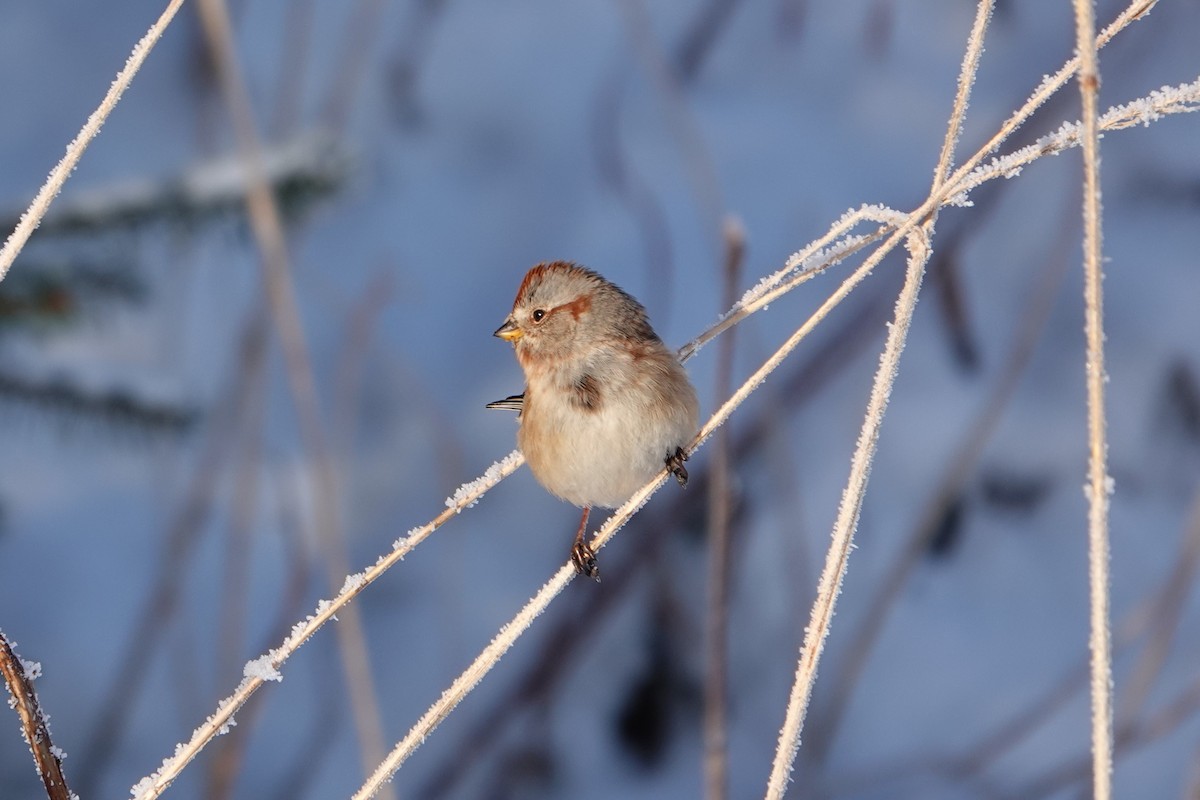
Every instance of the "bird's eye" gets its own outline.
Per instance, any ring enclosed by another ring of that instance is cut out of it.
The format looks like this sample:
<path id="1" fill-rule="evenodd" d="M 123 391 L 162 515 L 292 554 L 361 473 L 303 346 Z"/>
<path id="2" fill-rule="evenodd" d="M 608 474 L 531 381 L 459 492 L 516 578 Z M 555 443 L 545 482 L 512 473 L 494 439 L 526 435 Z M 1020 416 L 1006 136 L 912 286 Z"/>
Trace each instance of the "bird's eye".
<path id="1" fill-rule="evenodd" d="M 545 318 L 546 314 L 545 310 L 539 309 L 535 309 L 532 314 L 532 318 L 535 323 L 540 322 Z"/>

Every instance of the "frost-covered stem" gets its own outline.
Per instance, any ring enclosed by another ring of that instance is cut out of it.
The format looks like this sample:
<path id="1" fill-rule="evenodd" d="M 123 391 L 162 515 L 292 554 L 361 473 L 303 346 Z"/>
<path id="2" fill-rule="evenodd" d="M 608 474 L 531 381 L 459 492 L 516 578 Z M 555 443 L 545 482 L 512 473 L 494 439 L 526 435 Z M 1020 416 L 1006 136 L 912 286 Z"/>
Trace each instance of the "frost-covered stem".
<path id="1" fill-rule="evenodd" d="M 704 695 L 704 757 L 703 761 L 705 796 L 708 800 L 724 800 L 728 791 L 727 720 L 728 623 L 732 556 L 730 521 L 730 452 L 729 427 L 724 427 L 718 432 L 710 465 L 708 493 L 708 607 L 705 614 L 707 662 Z M 725 226 L 726 256 L 723 274 L 724 289 L 722 307 L 727 308 L 733 304 L 744 252 L 744 231 L 737 219 L 728 219 Z M 718 345 L 714 396 L 721 399 L 728 394 L 731 387 L 735 337 L 732 330 Z"/>
<path id="2" fill-rule="evenodd" d="M 125 65 L 117 75 L 99 106 L 89 117 L 77 135 L 68 145 L 64 156 L 50 173 L 47 179 L 0 250 L 0 282 L 4 279 L 13 262 L 43 218 L 49 207 L 110 114 L 137 72 L 176 14 L 183 0 L 171 0 L 158 19 L 134 47 Z"/>
<path id="3" fill-rule="evenodd" d="M 910 252 L 905 282 L 898 299 L 870 396 L 864 421 L 852 459 L 850 473 L 834 525 L 830 544 L 798 661 L 796 674 L 779 739 L 765 796 L 773 800 L 783 797 L 787 788 L 819 662 L 845 572 L 878 439 L 879 432 L 915 308 L 925 267 L 931 251 L 923 234 L 914 232 L 905 240 Z"/>
<path id="4" fill-rule="evenodd" d="M 1109 595 L 1109 537 L 1108 522 L 1109 488 L 1105 408 L 1104 334 L 1102 304 L 1101 225 L 1097 96 L 1100 78 L 1097 61 L 1093 0 L 1074 0 L 1079 68 L 1078 79 L 1082 99 L 1083 201 L 1086 338 L 1087 342 L 1086 375 L 1088 406 L 1089 473 L 1088 482 L 1088 539 L 1092 723 L 1093 797 L 1097 800 L 1110 800 L 1113 760 L 1113 705 Z"/>
<path id="5" fill-rule="evenodd" d="M 148 800 L 159 796 L 209 741 L 224 732 L 238 710 L 263 685 L 267 678 L 278 679 L 277 672 L 280 666 L 327 622 L 339 614 L 362 591 L 450 519 L 476 503 L 488 490 L 523 464 L 525 460 L 518 451 L 513 451 L 505 459 L 493 465 L 483 477 L 459 490 L 446 509 L 424 525 L 414 529 L 394 543 L 392 550 L 363 572 L 348 576 L 342 589 L 333 600 L 322 601 L 312 615 L 294 626 L 290 634 L 279 647 L 252 662 L 257 668 L 247 670 L 248 674 L 232 695 L 221 702 L 215 712 L 195 731 L 188 742 L 177 745 L 173 756 L 165 759 L 160 769 L 134 786 L 132 792 L 134 800 Z"/>
<path id="6" fill-rule="evenodd" d="M 1079 58 L 1077 56 L 1064 64 L 1054 75 L 1046 77 L 1021 107 L 1004 122 L 998 132 L 955 171 L 935 196 L 930 198 L 926 205 L 941 205 L 948 198 L 960 192 L 958 186 L 987 156 L 993 152 L 1044 103 L 1064 85 L 1079 68 Z M 1123 29 L 1149 12 L 1158 0 L 1135 0 L 1119 16 L 1096 37 L 1095 43 L 1097 50 L 1102 47 Z"/>
<path id="7" fill-rule="evenodd" d="M 955 149 L 961 135 L 963 121 L 971 92 L 977 73 L 987 27 L 994 5 L 994 0 L 980 0 L 959 75 L 955 100 L 939 159 L 935 170 L 933 184 L 935 189 L 941 186 L 948 176 Z"/>
<path id="8" fill-rule="evenodd" d="M 379 765 L 353 796 L 354 800 L 373 797 L 426 738 L 482 679 L 549 604 L 576 575 L 574 566 L 568 563 L 560 568 L 555 574 L 512 620 L 502 628 L 496 636 L 472 663 L 425 713 Z M 642 496 L 639 507 L 662 482 L 661 477 L 638 493 Z"/>
<path id="9" fill-rule="evenodd" d="M 834 264 L 881 238 L 900 224 L 906 215 L 878 206 L 863 206 L 844 215 L 822 236 L 791 256 L 780 270 L 764 278 L 715 323 L 679 350 L 680 360 L 686 362 L 706 344 L 750 315 L 766 308 L 772 301 L 789 292 Z M 863 221 L 883 222 L 883 226 L 871 234 L 858 238 L 850 237 L 837 241 Z"/>
<path id="10" fill-rule="evenodd" d="M 322 426 L 316 385 L 292 278 L 281 215 L 266 175 L 262 146 L 252 105 L 236 52 L 225 0 L 199 0 L 198 10 L 238 142 L 239 153 L 248 173 L 246 204 L 251 228 L 261 254 L 260 263 L 273 322 L 280 338 L 289 385 L 297 411 L 302 443 L 314 472 L 313 520 L 323 548 L 323 561 L 332 589 L 350 569 L 343 545 L 337 478 Z M 384 756 L 385 743 L 364 628 L 357 607 L 348 607 L 337 630 L 347 689 L 359 739 L 364 771 Z"/>
<path id="11" fill-rule="evenodd" d="M 1036 142 L 1004 156 L 995 158 L 986 165 L 978 167 L 952 183 L 947 196 L 963 195 L 982 184 L 1000 177 L 1014 177 L 1027 165 L 1046 155 L 1054 155 L 1081 144 L 1081 125 L 1077 123 L 1065 123 L 1059 130 L 1041 138 Z M 1138 125 L 1145 125 L 1167 115 L 1200 111 L 1200 79 L 1187 84 L 1159 89 L 1126 104 L 1109 108 L 1099 119 L 1098 126 L 1100 131 L 1114 131 Z"/>
<path id="12" fill-rule="evenodd" d="M 957 89 L 941 151 L 934 172 L 929 198 L 935 198 L 947 180 L 962 127 L 983 48 L 987 28 L 994 5 L 992 0 L 980 0 L 977 6 L 977 13 L 970 33 L 957 84 Z M 853 679 L 841 674 L 834 684 L 834 704 L 831 713 L 832 724 L 826 727 L 826 737 L 815 747 L 819 757 L 832 740 L 837 719 L 840 714 L 841 698 L 848 696 Z M 933 232 L 941 205 L 937 203 L 930 209 L 928 219 L 923 223 L 920 238 L 926 249 Z M 822 644 L 818 643 L 813 648 L 806 638 L 805 650 L 814 650 L 811 672 L 803 678 L 810 683 L 814 682 Z M 777 773 L 779 756 L 777 752 L 776 767 L 772 774 L 773 786 L 777 775 L 781 782 L 776 787 L 781 796 L 786 787 L 786 775 Z M 804 708 L 799 714 L 791 718 L 796 726 L 794 735 L 797 748 L 803 722 Z M 865 492 L 866 477 L 873 454 L 873 449 L 868 454 L 862 483 L 858 491 Z M 857 514 L 861 504 L 861 497 L 856 500 L 855 514 L 848 536 L 853 537 L 853 529 L 857 523 Z M 839 575 L 833 589 L 835 594 L 831 596 L 829 613 L 832 617 L 832 605 L 843 576 Z M 794 755 L 794 748 L 787 765 L 789 774 Z M 843 557 L 840 567 L 844 576 L 845 561 Z M 851 669 L 862 663 L 851 660 Z M 813 615 L 816 620 L 817 608 L 814 604 Z M 915 239 L 910 237 L 910 250 Z M 808 698 L 804 697 L 803 702 L 807 707 Z M 847 539 L 846 548 L 850 545 L 851 539 Z M 826 561 L 826 570 L 830 565 L 830 560 Z M 811 684 L 804 691 L 811 692 Z M 915 219 L 915 215 L 909 218 L 910 223 Z M 782 733 L 780 747 L 784 745 Z M 923 276 L 924 264 L 920 267 Z M 843 508 L 847 502 L 843 497 Z M 822 599 L 819 591 L 818 602 Z M 796 698 L 795 688 L 792 697 Z M 910 253 L 910 259 L 916 255 Z M 928 261 L 928 252 L 924 258 Z M 903 324 L 907 327 L 908 319 Z M 864 424 L 864 431 L 869 421 Z M 789 715 L 792 710 L 789 704 Z M 869 619 L 868 626 L 873 621 Z"/>
<path id="13" fill-rule="evenodd" d="M 974 469 L 1003 416 L 1051 316 L 1055 301 L 1070 264 L 1070 258 L 1065 252 L 1039 270 L 1039 279 L 1029 292 L 1032 298 L 1014 327 L 1014 341 L 998 372 L 998 377 L 987 401 L 956 448 L 944 461 L 945 465 L 935 489 L 918 514 L 917 521 L 900 553 L 885 572 L 874 579 L 868 596 L 863 604 L 858 628 L 850 634 L 831 684 L 825 687 L 822 714 L 814 723 L 815 737 L 806 746 L 817 753 L 812 760 L 819 760 L 836 738 L 845 710 L 877 640 L 898 597 L 926 553 L 939 522 L 974 474 Z M 1059 237 L 1054 250 L 1065 249 L 1076 240 L 1074 232 Z"/>
<path id="14" fill-rule="evenodd" d="M 70 790 L 63 774 L 59 752 L 53 744 L 45 717 L 42 711 L 32 682 L 33 672 L 39 671 L 39 667 L 27 668 L 27 664 L 16 654 L 4 633 L 0 630 L 0 671 L 10 695 L 10 707 L 14 709 L 20 718 L 22 733 L 33 755 L 36 769 L 50 800 L 72 800 L 75 796 Z"/>

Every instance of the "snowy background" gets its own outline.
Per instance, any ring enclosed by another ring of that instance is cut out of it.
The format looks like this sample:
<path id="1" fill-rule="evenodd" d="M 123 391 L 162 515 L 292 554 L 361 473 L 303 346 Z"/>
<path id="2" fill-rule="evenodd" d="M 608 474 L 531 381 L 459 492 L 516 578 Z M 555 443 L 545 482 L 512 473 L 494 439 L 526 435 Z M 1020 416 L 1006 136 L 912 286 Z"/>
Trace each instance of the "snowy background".
<path id="1" fill-rule="evenodd" d="M 596 269 L 641 299 L 666 342 L 682 345 L 722 312 L 723 219 L 736 214 L 747 236 L 739 294 L 862 202 L 908 210 L 926 196 L 975 8 L 967 0 L 474 2 L 335 2 L 239 0 L 232 3 L 239 52 L 260 124 L 294 190 L 288 220 L 290 256 L 339 487 L 345 566 L 357 571 L 513 447 L 513 417 L 483 406 L 522 388 L 512 349 L 492 337 L 526 268 L 540 260 L 571 259 Z M 37 685 L 74 789 L 87 798 L 122 797 L 234 689 L 243 667 L 341 584 L 311 510 L 314 479 L 274 333 L 261 368 L 245 358 L 244 331 L 265 319 L 257 251 L 236 205 L 221 210 L 210 162 L 234 152 L 231 128 L 194 10 L 185 6 L 133 85 L 0 290 L 26 292 L 0 306 L 0 626 L 45 673 Z M 1078 797 L 1087 785 L 1085 438 L 1078 150 L 975 194 L 976 207 L 942 213 L 931 267 L 896 387 L 789 796 L 841 798 Z M 1200 120 L 1183 115 L 1103 138 L 1114 612 L 1120 797 L 1195 797 L 1200 785 L 1200 596 L 1193 584 L 1200 455 Z M 707 449 L 692 459 L 693 487 L 667 486 L 601 555 L 604 583 L 576 582 L 396 776 L 398 797 L 699 798 L 702 794 Z M 735 449 L 730 668 L 730 797 L 762 794 L 816 581 L 903 264 L 891 256 L 729 423 Z M 384 747 L 389 748 L 564 559 L 578 512 L 547 495 L 523 469 L 435 535 L 358 599 Z M 94 106 L 161 4 L 7 0 L 0 8 L 0 207 L 7 230 Z M 349 796 L 365 769 L 337 633 L 324 628 L 169 790 L 168 797 L 317 798 Z M 959 154 L 970 154 L 1074 48 L 1070 3 L 1001 0 L 992 25 Z M 1101 52 L 1102 109 L 1200 74 L 1200 3 L 1168 0 Z M 748 374 L 835 288 L 842 266 L 738 326 L 734 378 Z M 13 715 L 0 738 L 0 798 L 42 796 Z M 976 456 L 950 466 L 999 392 L 1021 336 L 1033 347 Z M 1005 150 L 1079 117 L 1073 82 Z M 715 345 L 688 364 L 707 412 L 715 408 Z M 881 612 L 870 605 L 915 538 L 917 556 Z M 870 621 L 882 625 L 857 673 L 853 644 Z M 1030 721 L 1005 742 L 992 738 L 1023 715 Z M 1123 6 L 1101 0 L 1097 19 L 1105 25 Z M 38 274 L 57 281 L 50 295 L 28 287 Z M 239 374 L 249 386 L 230 407 Z"/>

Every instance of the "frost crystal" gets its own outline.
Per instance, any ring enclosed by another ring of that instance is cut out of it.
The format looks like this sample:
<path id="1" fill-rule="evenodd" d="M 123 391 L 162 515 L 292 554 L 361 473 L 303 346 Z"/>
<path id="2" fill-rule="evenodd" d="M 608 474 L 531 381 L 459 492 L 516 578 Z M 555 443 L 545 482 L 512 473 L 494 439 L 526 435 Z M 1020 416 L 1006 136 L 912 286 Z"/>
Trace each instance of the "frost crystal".
<path id="1" fill-rule="evenodd" d="M 243 672 L 245 678 L 254 678 L 264 681 L 282 681 L 282 675 L 274 665 L 269 654 L 247 662 L 244 667 Z"/>
<path id="2" fill-rule="evenodd" d="M 20 658 L 21 663 L 25 678 L 30 681 L 34 681 L 41 677 L 42 673 L 42 666 L 39 662 Z"/>
<path id="3" fill-rule="evenodd" d="M 414 537 L 424 530 L 424 526 L 419 526 L 411 529 L 405 534 L 394 541 L 392 547 L 393 551 L 408 547 L 412 541 Z"/>
<path id="4" fill-rule="evenodd" d="M 472 507 L 478 503 L 479 497 L 487 489 L 494 485 L 505 475 L 511 472 L 516 467 L 516 463 L 522 456 L 519 451 L 514 451 L 500 461 L 493 463 L 480 478 L 464 484 L 457 489 L 454 494 L 445 501 L 446 507 L 460 511 Z"/>
<path id="5" fill-rule="evenodd" d="M 357 590 L 363 586 L 366 581 L 365 575 L 361 573 L 356 573 L 347 576 L 341 589 L 338 595 L 344 595 Z"/>

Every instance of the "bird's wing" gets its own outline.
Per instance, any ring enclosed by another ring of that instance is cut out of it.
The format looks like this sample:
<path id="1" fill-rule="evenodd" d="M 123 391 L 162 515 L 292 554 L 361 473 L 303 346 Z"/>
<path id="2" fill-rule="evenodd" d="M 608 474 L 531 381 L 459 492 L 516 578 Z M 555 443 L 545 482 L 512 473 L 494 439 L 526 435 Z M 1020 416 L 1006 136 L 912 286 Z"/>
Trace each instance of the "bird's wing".
<path id="1" fill-rule="evenodd" d="M 487 404 L 485 408 L 492 409 L 502 409 L 515 411 L 519 413 L 522 411 L 524 402 L 524 393 L 507 397 L 502 400 L 492 402 Z"/>

